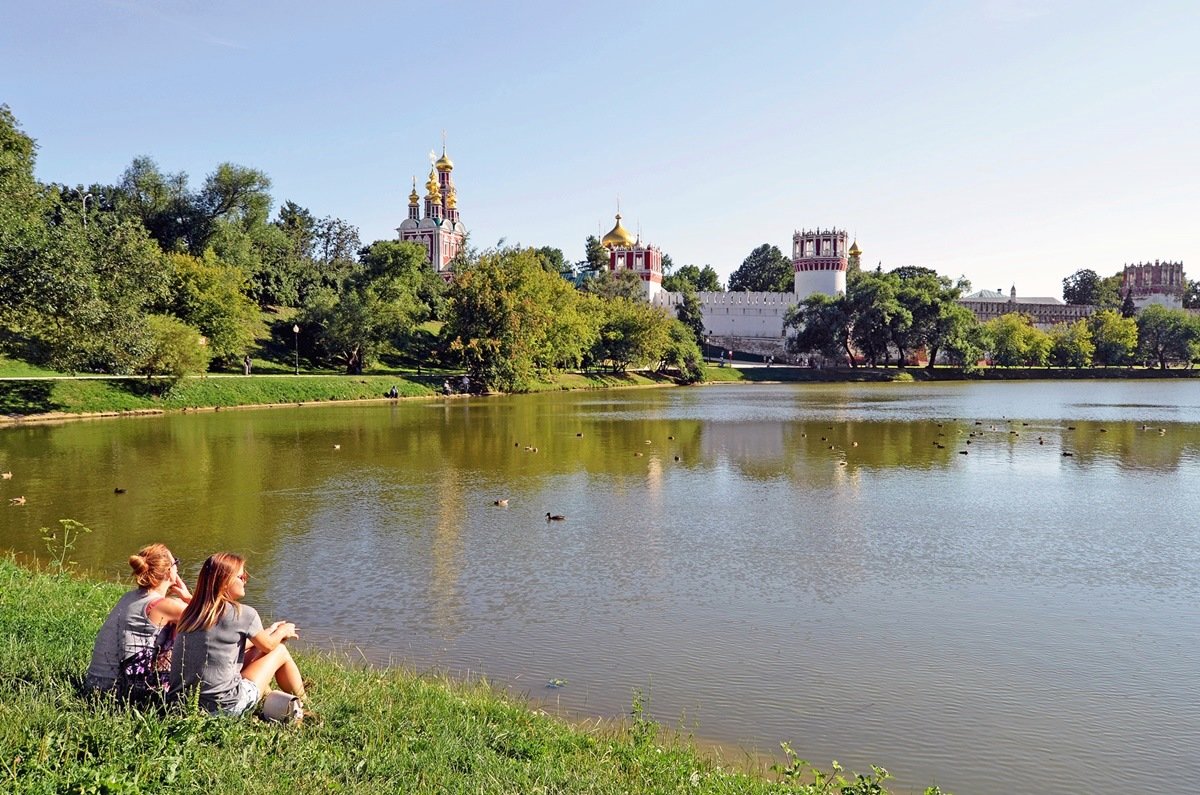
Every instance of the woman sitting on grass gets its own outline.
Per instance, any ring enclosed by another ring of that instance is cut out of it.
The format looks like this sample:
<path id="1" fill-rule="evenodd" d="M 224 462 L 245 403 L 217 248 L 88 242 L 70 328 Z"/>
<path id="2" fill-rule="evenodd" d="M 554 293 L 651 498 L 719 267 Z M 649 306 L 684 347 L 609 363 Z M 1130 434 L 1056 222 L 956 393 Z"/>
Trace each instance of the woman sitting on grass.
<path id="1" fill-rule="evenodd" d="M 97 691 L 114 691 L 123 696 L 147 694 L 165 689 L 170 661 L 169 645 L 162 634 L 171 632 L 168 626 L 178 621 L 192 596 L 178 573 L 178 561 L 164 544 L 156 543 L 145 547 L 127 559 L 138 587 L 125 594 L 111 611 L 99 631 L 85 680 L 86 686 Z"/>
<path id="2" fill-rule="evenodd" d="M 196 585 L 196 595 L 180 618 L 170 673 L 171 692 L 175 697 L 189 698 L 191 689 L 199 689 L 199 705 L 208 712 L 239 716 L 251 711 L 266 692 L 273 677 L 282 690 L 303 699 L 305 692 L 300 673 L 283 641 L 298 637 L 294 623 L 276 622 L 265 630 L 256 609 L 239 603 L 245 595 L 246 574 L 243 557 L 230 553 L 216 553 L 204 561 Z"/>

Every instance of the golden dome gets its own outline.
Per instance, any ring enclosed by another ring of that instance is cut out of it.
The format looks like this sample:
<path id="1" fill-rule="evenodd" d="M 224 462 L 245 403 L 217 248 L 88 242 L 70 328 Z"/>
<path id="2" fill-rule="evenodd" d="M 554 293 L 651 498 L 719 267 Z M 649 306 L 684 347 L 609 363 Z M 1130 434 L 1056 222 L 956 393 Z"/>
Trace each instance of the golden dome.
<path id="1" fill-rule="evenodd" d="M 435 163 L 436 170 L 444 172 L 451 171 L 454 167 L 452 162 L 448 157 L 445 150 L 445 146 L 443 146 L 443 151 L 441 156 Z"/>
<path id="2" fill-rule="evenodd" d="M 848 253 L 851 256 L 860 256 L 862 252 L 859 248 L 856 239 L 852 244 L 852 245 Z"/>
<path id="3" fill-rule="evenodd" d="M 414 175 L 412 190 L 409 196 L 409 200 L 410 206 L 418 206 L 420 198 L 416 188 L 415 179 Z"/>
<path id="4" fill-rule="evenodd" d="M 615 217 L 616 223 L 613 229 L 603 237 L 601 241 L 602 245 L 609 248 L 620 247 L 628 248 L 633 246 L 636 241 L 633 235 L 620 224 L 621 216 L 618 212 Z"/>
<path id="5" fill-rule="evenodd" d="M 454 187 L 450 186 L 447 193 L 447 207 L 450 209 L 456 209 L 457 206 L 456 191 Z"/>
<path id="6" fill-rule="evenodd" d="M 427 192 L 427 197 L 436 202 L 440 202 L 440 190 L 436 170 L 432 169 L 426 184 Z"/>

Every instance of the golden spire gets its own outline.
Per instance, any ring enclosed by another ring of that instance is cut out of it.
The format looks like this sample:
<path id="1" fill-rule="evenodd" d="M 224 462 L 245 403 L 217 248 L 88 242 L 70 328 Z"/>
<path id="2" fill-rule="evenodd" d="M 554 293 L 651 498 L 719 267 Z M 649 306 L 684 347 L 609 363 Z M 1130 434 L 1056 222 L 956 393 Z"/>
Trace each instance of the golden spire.
<path id="1" fill-rule="evenodd" d="M 418 206 L 420 197 L 416 189 L 415 176 L 412 177 L 412 190 L 409 196 L 409 206 Z"/>
<path id="2" fill-rule="evenodd" d="M 453 185 L 449 185 L 447 193 L 447 209 L 456 209 L 457 205 L 456 190 Z"/>
<path id="3" fill-rule="evenodd" d="M 635 238 L 620 224 L 622 215 L 618 212 L 615 217 L 616 223 L 612 230 L 603 237 L 601 241 L 602 245 L 609 248 L 618 247 L 622 247 L 626 248 L 631 247 L 635 244 Z"/>
<path id="4" fill-rule="evenodd" d="M 859 248 L 856 239 L 855 239 L 848 253 L 851 256 L 860 256 L 862 252 Z"/>

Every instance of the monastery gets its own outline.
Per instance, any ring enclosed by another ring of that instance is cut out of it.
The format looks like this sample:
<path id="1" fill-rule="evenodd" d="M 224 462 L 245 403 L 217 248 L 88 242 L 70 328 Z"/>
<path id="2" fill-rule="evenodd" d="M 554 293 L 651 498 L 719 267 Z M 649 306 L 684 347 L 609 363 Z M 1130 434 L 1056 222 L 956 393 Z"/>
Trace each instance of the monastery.
<path id="1" fill-rule="evenodd" d="M 794 231 L 792 242 L 793 288 L 791 292 L 698 292 L 706 336 L 716 346 L 764 356 L 785 357 L 785 314 L 815 292 L 832 295 L 845 293 L 847 270 L 858 268 L 862 252 L 856 240 L 850 243 L 846 231 L 833 228 Z M 407 217 L 397 229 L 399 240 L 419 243 L 427 250 L 427 261 L 445 280 L 452 278 L 451 263 L 464 246 L 467 231 L 460 218 L 452 172 L 454 167 L 443 144 L 441 157 L 434 162 L 426 182 L 423 203 L 414 176 Z M 675 312 L 684 296 L 662 289 L 662 251 L 656 246 L 644 242 L 622 225 L 619 211 L 612 229 L 600 239 L 609 254 L 609 271 L 629 270 L 640 276 L 648 302 Z M 1013 311 L 1028 314 L 1041 329 L 1089 316 L 1097 307 L 1069 305 L 1054 297 L 1018 297 L 1015 285 L 1007 296 L 1000 291 L 982 290 L 960 299 L 982 323 Z M 1181 262 L 1157 261 L 1123 266 L 1121 294 L 1129 294 L 1139 310 L 1153 304 L 1181 308 L 1185 281 Z"/>

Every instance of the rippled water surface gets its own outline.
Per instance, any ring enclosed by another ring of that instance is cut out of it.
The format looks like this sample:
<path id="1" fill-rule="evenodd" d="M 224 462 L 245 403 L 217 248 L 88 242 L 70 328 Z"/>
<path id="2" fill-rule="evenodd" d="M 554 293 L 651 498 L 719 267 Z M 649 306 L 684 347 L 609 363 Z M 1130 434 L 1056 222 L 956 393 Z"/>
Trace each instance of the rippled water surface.
<path id="1" fill-rule="evenodd" d="M 38 553 L 37 528 L 70 516 L 94 528 L 74 557 L 117 576 L 128 553 L 144 541 L 167 540 L 191 572 L 218 548 L 244 552 L 252 578 L 247 599 L 270 617 L 294 619 L 310 642 L 351 642 L 372 659 L 487 676 L 572 715 L 621 715 L 641 689 L 655 718 L 709 740 L 769 752 L 786 740 L 804 758 L 863 769 L 871 762 L 890 768 L 903 788 L 936 783 L 961 795 L 1024 792 L 1139 793 L 1200 777 L 1200 386 L 1187 381 L 958 384 L 954 385 L 727 386 L 235 412 L 10 428 L 0 432 L 0 467 L 15 472 L 0 496 L 26 495 L 24 508 L 0 507 L 0 545 Z M 568 515 L 565 522 L 546 523 L 547 511 Z"/>

